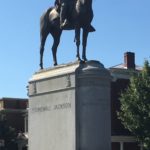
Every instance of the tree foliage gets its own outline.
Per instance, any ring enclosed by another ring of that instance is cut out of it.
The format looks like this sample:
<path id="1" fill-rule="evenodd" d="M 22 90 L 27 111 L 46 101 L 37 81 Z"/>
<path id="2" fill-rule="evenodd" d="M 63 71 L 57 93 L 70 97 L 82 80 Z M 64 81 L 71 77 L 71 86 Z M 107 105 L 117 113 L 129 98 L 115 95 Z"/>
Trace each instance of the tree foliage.
<path id="1" fill-rule="evenodd" d="M 131 78 L 130 84 L 128 88 L 121 94 L 120 100 L 121 106 L 120 111 L 118 114 L 119 119 L 121 119 L 123 125 L 136 137 L 138 141 L 144 144 L 145 149 L 150 149 L 150 66 L 148 61 L 145 61 L 143 69 L 140 73 L 137 74 L 132 77 Z"/>
<path id="2" fill-rule="evenodd" d="M 11 145 L 11 144 L 15 143 L 15 140 L 17 136 L 17 134 L 16 130 L 7 123 L 7 121 L 5 113 L 0 112 L 0 139 L 3 139 L 5 142 L 5 146 L 8 150 L 7 146 Z"/>

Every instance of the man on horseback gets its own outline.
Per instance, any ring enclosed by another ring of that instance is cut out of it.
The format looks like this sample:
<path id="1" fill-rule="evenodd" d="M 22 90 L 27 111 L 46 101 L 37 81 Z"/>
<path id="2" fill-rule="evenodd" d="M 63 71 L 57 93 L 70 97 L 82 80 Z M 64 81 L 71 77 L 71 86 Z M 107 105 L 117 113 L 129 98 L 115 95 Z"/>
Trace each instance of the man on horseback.
<path id="1" fill-rule="evenodd" d="M 69 23 L 67 16 L 67 14 L 70 10 L 69 7 L 70 9 L 73 4 L 73 1 L 75 0 L 55 0 L 55 5 L 58 9 L 59 11 L 60 9 L 60 28 L 63 29 L 66 27 L 67 27 L 67 26 Z"/>
<path id="2" fill-rule="evenodd" d="M 55 0 L 55 7 L 51 7 L 45 12 L 43 14 L 40 18 L 40 43 L 41 41 L 40 48 L 40 68 L 43 69 L 43 56 L 45 43 L 48 35 L 51 34 L 53 38 L 53 43 L 52 50 L 54 65 L 57 65 L 57 49 L 60 42 L 61 35 L 63 30 L 60 29 L 60 27 L 66 30 L 75 30 L 75 40 L 77 49 L 77 53 L 76 56 L 79 61 L 81 60 L 79 51 L 80 41 L 80 31 L 82 28 L 82 57 L 83 61 L 87 61 L 86 54 L 86 50 L 87 40 L 89 32 L 94 32 L 95 30 L 93 26 L 91 24 L 93 18 L 92 1 L 93 0 Z M 69 24 L 65 27 L 67 23 L 66 19 L 69 20 Z M 60 12 L 60 17 L 59 15 Z"/>

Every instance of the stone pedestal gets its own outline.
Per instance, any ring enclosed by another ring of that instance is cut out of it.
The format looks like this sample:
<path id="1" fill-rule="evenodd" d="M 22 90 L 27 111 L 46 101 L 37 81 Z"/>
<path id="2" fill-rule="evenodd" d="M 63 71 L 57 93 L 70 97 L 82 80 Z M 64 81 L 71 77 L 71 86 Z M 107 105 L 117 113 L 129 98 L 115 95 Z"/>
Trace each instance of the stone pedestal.
<path id="1" fill-rule="evenodd" d="M 37 72 L 32 77 L 29 82 L 29 150 L 96 150 L 111 150 L 111 141 L 110 118 L 110 82 L 111 80 L 109 72 L 105 69 L 103 65 L 97 61 L 89 61 L 83 64 L 73 63 L 59 66 L 49 69 Z"/>

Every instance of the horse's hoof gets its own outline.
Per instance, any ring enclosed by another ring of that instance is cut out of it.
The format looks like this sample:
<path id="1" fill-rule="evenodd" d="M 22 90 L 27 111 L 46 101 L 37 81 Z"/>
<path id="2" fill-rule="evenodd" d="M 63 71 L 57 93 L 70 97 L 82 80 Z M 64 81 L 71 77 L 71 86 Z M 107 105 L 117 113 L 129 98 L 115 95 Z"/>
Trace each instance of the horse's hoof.
<path id="1" fill-rule="evenodd" d="M 57 66 L 59 64 L 55 63 L 54 62 L 54 66 Z"/>
<path id="2" fill-rule="evenodd" d="M 80 64 L 84 64 L 85 62 L 86 61 L 80 60 Z"/>
<path id="3" fill-rule="evenodd" d="M 88 61 L 86 57 L 84 57 L 82 58 L 84 62 Z"/>
<path id="4" fill-rule="evenodd" d="M 40 69 L 42 70 L 43 69 L 43 65 L 41 63 L 40 65 Z"/>
<path id="5" fill-rule="evenodd" d="M 78 59 L 76 60 L 80 62 L 81 60 L 81 58 L 77 56 L 76 58 Z"/>

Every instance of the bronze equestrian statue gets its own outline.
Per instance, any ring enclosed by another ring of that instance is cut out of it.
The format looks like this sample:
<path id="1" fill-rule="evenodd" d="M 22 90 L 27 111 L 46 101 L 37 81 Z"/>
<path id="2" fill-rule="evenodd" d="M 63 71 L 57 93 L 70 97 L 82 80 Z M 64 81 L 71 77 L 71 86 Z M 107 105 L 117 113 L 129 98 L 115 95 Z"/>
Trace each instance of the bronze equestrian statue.
<path id="1" fill-rule="evenodd" d="M 40 21 L 40 38 L 41 42 L 40 49 L 40 68 L 43 69 L 43 59 L 44 47 L 46 39 L 49 33 L 51 34 L 54 40 L 52 47 L 53 60 L 54 66 L 57 65 L 57 55 L 56 57 L 57 50 L 60 40 L 61 35 L 63 30 L 75 30 L 75 40 L 77 48 L 77 52 L 76 56 L 79 61 L 81 61 L 79 52 L 80 40 L 80 32 L 81 28 L 83 29 L 82 44 L 83 47 L 82 56 L 83 61 L 87 61 L 86 54 L 86 49 L 88 33 L 91 32 L 95 31 L 94 27 L 91 24 L 92 18 L 93 20 L 92 0 L 56 0 L 55 4 L 57 4 L 53 7 L 51 7 L 41 16 Z M 67 9 L 63 10 L 64 6 L 64 2 L 66 2 L 69 1 Z"/>

